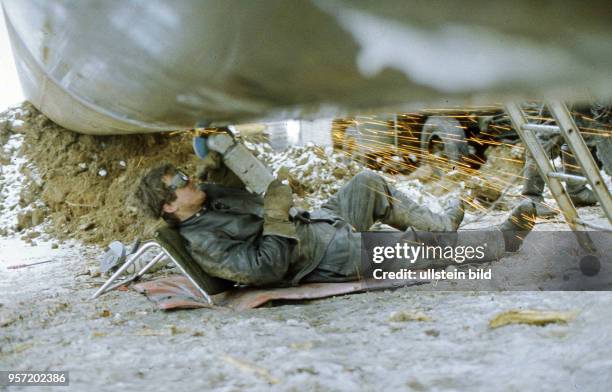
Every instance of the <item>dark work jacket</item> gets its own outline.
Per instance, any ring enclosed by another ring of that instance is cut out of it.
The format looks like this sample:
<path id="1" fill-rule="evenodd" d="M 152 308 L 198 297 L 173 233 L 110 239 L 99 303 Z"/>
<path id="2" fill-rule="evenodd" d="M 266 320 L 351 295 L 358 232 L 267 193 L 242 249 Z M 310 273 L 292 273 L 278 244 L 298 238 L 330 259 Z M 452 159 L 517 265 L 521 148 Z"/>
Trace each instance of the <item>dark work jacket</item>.
<path id="1" fill-rule="evenodd" d="M 186 239 L 189 252 L 199 265 L 210 275 L 245 284 L 256 285 L 296 285 L 322 263 L 323 269 L 316 276 L 332 276 L 328 279 L 323 278 L 318 280 L 348 280 L 354 278 L 355 272 L 354 264 L 359 238 L 349 225 L 329 210 L 324 209 L 311 212 L 301 211 L 293 219 L 296 229 L 298 240 L 275 235 L 263 235 L 263 199 L 259 196 L 240 189 L 202 183 L 201 188 L 208 195 L 205 204 L 200 212 L 184 221 L 178 227 L 181 235 Z"/>

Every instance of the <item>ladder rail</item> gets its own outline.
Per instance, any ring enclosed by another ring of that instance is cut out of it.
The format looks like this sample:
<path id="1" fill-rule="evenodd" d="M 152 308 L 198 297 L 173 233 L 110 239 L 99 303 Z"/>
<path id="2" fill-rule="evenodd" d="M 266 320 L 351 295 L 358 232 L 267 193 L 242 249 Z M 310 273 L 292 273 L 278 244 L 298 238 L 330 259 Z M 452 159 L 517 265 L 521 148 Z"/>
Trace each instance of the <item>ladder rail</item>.
<path id="1" fill-rule="evenodd" d="M 534 160 L 540 174 L 548 186 L 551 192 L 557 201 L 558 204 L 572 230 L 586 230 L 585 226 L 575 223 L 578 219 L 578 215 L 576 210 L 560 180 L 556 178 L 548 176 L 548 173 L 556 171 L 555 170 L 544 149 L 536 138 L 535 134 L 530 131 L 525 131 L 524 126 L 527 121 L 519 105 L 513 102 L 509 102 L 505 104 L 505 108 L 508 113 L 513 126 L 517 132 L 523 143 Z M 559 199 L 556 195 L 560 195 Z"/>
<path id="2" fill-rule="evenodd" d="M 575 234 L 577 239 L 583 248 L 592 252 L 596 252 L 596 247 L 588 235 L 589 228 L 583 224 L 573 203 L 560 179 L 556 177 L 547 175 L 556 171 L 544 149 L 533 132 L 524 127 L 528 123 L 522 110 L 518 104 L 514 102 L 506 102 L 504 105 L 505 109 L 509 116 L 513 127 L 521 139 L 527 150 L 534 160 L 539 173 L 547 185 L 558 204 L 560 209 L 563 214 L 568 225 Z"/>
<path id="3" fill-rule="evenodd" d="M 605 183 L 589 149 L 583 139 L 575 122 L 565 104 L 558 101 L 551 101 L 547 103 L 552 114 L 558 125 L 560 132 L 581 168 L 585 176 L 607 217 L 608 221 L 612 223 L 612 197 Z"/>

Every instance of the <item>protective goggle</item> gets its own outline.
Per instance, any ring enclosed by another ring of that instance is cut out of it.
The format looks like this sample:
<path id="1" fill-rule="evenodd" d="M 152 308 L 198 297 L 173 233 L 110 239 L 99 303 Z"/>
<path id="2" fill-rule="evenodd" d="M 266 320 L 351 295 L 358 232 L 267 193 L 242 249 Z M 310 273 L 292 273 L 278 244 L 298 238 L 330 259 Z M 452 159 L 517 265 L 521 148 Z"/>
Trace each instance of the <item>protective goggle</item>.
<path id="1" fill-rule="evenodd" d="M 176 174 L 173 177 L 169 186 L 171 190 L 175 191 L 188 185 L 190 180 L 189 176 L 180 170 L 176 170 Z"/>

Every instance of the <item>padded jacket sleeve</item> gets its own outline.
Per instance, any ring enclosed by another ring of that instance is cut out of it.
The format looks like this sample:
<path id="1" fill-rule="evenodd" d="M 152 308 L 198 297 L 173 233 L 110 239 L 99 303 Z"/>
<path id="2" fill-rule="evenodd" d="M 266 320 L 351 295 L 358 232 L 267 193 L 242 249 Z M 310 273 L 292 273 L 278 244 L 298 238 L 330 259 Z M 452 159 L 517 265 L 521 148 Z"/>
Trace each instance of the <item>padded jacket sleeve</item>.
<path id="1" fill-rule="evenodd" d="M 244 284 L 257 285 L 264 285 L 283 281 L 291 262 L 292 244 L 294 240 L 274 235 L 267 235 L 260 237 L 255 242 L 249 242 L 233 239 L 221 231 L 201 233 L 195 241 L 189 241 L 189 249 L 193 257 L 208 274 L 221 278 Z"/>

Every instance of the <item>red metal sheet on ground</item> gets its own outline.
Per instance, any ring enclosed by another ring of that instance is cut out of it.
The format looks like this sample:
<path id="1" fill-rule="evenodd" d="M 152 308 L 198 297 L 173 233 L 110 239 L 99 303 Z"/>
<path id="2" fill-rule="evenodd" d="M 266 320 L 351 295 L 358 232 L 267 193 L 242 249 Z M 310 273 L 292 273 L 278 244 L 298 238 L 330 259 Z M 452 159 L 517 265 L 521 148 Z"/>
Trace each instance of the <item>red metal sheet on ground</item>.
<path id="1" fill-rule="evenodd" d="M 270 301 L 277 300 L 300 300 L 315 299 L 373 290 L 386 289 L 415 284 L 420 284 L 424 282 L 399 283 L 395 281 L 362 281 L 335 283 L 309 283 L 294 287 L 264 289 L 260 288 L 238 288 L 211 296 L 215 306 L 229 307 L 236 310 L 244 310 L 258 307 Z M 180 275 L 177 275 L 140 283 L 133 286 L 135 290 L 143 294 L 157 305 L 161 310 L 184 309 L 211 307 L 186 277 Z"/>

